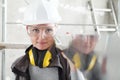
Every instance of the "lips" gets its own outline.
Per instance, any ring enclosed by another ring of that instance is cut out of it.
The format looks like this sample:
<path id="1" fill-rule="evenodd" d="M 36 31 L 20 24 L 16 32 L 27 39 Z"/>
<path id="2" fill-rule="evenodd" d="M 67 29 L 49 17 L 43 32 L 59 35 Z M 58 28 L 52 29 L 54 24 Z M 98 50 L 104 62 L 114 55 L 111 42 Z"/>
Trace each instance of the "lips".
<path id="1" fill-rule="evenodd" d="M 43 45 L 48 43 L 47 42 L 38 42 L 39 45 Z"/>

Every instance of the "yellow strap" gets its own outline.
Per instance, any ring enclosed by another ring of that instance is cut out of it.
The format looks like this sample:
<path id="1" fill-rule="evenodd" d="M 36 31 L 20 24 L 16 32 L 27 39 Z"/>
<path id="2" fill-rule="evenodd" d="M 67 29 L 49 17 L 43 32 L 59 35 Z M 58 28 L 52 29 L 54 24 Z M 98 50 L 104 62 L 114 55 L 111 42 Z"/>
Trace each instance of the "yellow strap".
<path id="1" fill-rule="evenodd" d="M 43 67 L 47 67 L 50 63 L 50 59 L 52 58 L 51 52 L 49 51 L 47 51 L 45 55 L 43 63 Z"/>
<path id="2" fill-rule="evenodd" d="M 94 66 L 96 62 L 97 57 L 96 56 L 95 54 L 92 58 L 92 59 L 88 67 L 87 71 L 90 71 Z"/>
<path id="3" fill-rule="evenodd" d="M 43 67 L 47 67 L 50 63 L 50 59 L 52 58 L 51 52 L 49 51 L 47 51 L 44 58 L 43 63 Z M 32 48 L 29 52 L 30 63 L 34 66 L 35 66 L 35 63 L 32 51 Z"/>
<path id="4" fill-rule="evenodd" d="M 75 54 L 72 59 L 75 64 L 74 64 L 76 68 L 80 68 L 81 67 L 81 63 L 79 53 L 75 53 Z"/>
<path id="5" fill-rule="evenodd" d="M 72 59 L 74 63 L 75 67 L 80 69 L 81 67 L 81 61 L 79 53 L 75 53 Z M 96 56 L 95 54 L 92 58 L 92 59 L 88 67 L 87 71 L 90 71 L 94 66 L 96 62 L 97 57 Z"/>
<path id="6" fill-rule="evenodd" d="M 30 63 L 35 66 L 35 63 L 32 51 L 32 48 L 29 52 Z"/>

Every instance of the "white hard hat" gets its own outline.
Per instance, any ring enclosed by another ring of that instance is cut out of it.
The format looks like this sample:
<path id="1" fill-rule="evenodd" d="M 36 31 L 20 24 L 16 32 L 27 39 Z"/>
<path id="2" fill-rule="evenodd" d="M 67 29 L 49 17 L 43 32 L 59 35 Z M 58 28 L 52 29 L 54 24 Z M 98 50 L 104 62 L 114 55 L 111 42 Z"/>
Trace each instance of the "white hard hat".
<path id="1" fill-rule="evenodd" d="M 23 24 L 26 25 L 43 24 L 48 23 L 58 23 L 61 19 L 61 18 L 58 13 L 57 6 L 54 2 L 56 0 L 39 0 L 29 5 L 28 6 L 25 11 L 24 16 Z"/>
<path id="2" fill-rule="evenodd" d="M 96 29 L 92 26 L 85 26 L 81 32 L 80 34 L 85 35 L 98 35 L 98 33 Z"/>
<path id="3" fill-rule="evenodd" d="M 94 26 L 79 26 L 77 27 L 72 29 L 70 33 L 71 33 L 73 37 L 77 35 L 98 35 L 99 37 L 99 32 L 97 30 Z"/>
<path id="4" fill-rule="evenodd" d="M 83 35 L 98 35 L 98 33 L 96 29 L 92 26 L 86 26 L 82 27 L 79 31 L 80 32 L 75 35 L 80 35 L 78 34 Z"/>

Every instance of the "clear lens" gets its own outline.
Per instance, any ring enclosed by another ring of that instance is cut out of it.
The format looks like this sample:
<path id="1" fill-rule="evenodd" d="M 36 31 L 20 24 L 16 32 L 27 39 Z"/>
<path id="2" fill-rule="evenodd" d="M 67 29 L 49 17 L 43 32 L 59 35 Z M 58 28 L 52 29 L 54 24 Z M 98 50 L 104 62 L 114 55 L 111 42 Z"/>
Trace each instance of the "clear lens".
<path id="1" fill-rule="evenodd" d="M 92 41 L 97 39 L 99 37 L 95 35 L 80 35 L 80 39 L 84 41 L 84 40 L 88 40 Z"/>
<path id="2" fill-rule="evenodd" d="M 52 36 L 54 34 L 54 30 L 52 26 L 48 26 L 46 27 L 28 27 L 28 34 L 31 36 L 37 36 L 41 35 L 48 36 Z"/>

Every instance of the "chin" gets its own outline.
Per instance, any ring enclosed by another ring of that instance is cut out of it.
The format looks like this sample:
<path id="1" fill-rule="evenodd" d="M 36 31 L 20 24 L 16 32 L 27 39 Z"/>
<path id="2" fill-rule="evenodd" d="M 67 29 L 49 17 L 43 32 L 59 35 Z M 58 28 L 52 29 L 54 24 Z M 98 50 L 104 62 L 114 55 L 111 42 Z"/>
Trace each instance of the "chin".
<path id="1" fill-rule="evenodd" d="M 35 47 L 40 50 L 44 50 L 48 48 L 46 47 Z"/>
<path id="2" fill-rule="evenodd" d="M 90 53 L 86 52 L 83 54 L 87 54 L 86 55 Z"/>
<path id="3" fill-rule="evenodd" d="M 86 51 L 83 53 L 88 54 L 92 53 L 90 52 L 92 51 Z"/>

